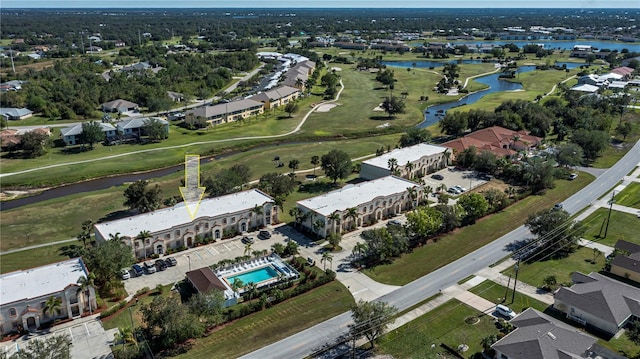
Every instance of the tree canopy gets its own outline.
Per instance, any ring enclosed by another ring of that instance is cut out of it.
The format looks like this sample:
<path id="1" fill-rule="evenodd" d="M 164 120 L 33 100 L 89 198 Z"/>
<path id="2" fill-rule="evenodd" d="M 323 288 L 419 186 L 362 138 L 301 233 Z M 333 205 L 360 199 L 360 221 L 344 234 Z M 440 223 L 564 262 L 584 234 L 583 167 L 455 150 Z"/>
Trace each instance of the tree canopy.
<path id="1" fill-rule="evenodd" d="M 125 191 L 124 194 L 126 200 L 123 204 L 128 207 L 133 211 L 137 211 L 142 213 L 152 211 L 160 207 L 162 199 L 162 191 L 157 184 L 148 189 L 149 181 L 143 180 L 139 180 L 130 185 Z"/>
<path id="2" fill-rule="evenodd" d="M 341 150 L 334 149 L 329 152 L 321 157 L 321 166 L 327 176 L 332 180 L 335 185 L 338 179 L 345 179 L 352 170 L 352 164 L 350 156 L 345 152 Z"/>
<path id="3" fill-rule="evenodd" d="M 367 302 L 360 299 L 352 308 L 352 318 L 354 322 L 350 327 L 350 333 L 354 338 L 366 337 L 372 348 L 375 348 L 375 340 L 383 334 L 388 326 L 395 321 L 394 317 L 398 310 L 394 307 L 385 302 Z"/>
<path id="4" fill-rule="evenodd" d="M 98 122 L 94 121 L 91 121 L 82 123 L 82 129 L 81 140 L 83 144 L 88 144 L 91 151 L 94 147 L 94 144 L 103 141 L 105 138 L 105 134 L 102 130 L 102 128 Z"/>

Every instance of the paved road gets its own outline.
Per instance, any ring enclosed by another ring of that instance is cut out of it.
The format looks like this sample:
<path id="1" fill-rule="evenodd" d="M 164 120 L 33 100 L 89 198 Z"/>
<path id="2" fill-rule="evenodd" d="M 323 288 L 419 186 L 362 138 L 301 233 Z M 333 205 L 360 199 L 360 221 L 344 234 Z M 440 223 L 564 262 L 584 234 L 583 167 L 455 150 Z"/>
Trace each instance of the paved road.
<path id="1" fill-rule="evenodd" d="M 508 234 L 452 263 L 418 279 L 376 300 L 387 302 L 402 310 L 414 305 L 436 294 L 440 290 L 447 288 L 466 277 L 509 255 L 508 244 L 524 239 L 531 235 L 525 227 L 521 226 Z M 346 334 L 351 320 L 349 312 L 345 312 L 313 327 L 244 356 L 241 358 L 302 358 L 308 356 L 325 343 L 333 342 L 340 336 Z M 564 209 L 573 214 L 587 206 L 611 188 L 637 165 L 640 157 L 640 140 L 634 147 L 617 163 L 594 181 L 564 202 Z"/>

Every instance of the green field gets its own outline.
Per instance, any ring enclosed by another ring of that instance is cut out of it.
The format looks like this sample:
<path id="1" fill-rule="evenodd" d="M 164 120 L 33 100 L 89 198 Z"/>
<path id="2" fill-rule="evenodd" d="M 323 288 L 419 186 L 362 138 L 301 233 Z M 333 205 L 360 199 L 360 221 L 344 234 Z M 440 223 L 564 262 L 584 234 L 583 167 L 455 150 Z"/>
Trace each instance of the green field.
<path id="1" fill-rule="evenodd" d="M 504 304 L 508 306 L 517 313 L 520 313 L 528 308 L 533 308 L 543 313 L 549 306 L 546 304 L 519 292 L 516 292 L 514 297 L 512 287 L 508 292 L 506 287 L 486 279 L 485 281 L 469 290 L 469 292 L 473 293 L 483 298 L 496 304 Z M 504 297 L 506 293 L 506 300 L 503 302 Z M 512 296 L 514 299 L 512 302 Z"/>
<path id="2" fill-rule="evenodd" d="M 571 285 L 570 273 L 578 271 L 587 274 L 600 271 L 604 265 L 605 259 L 601 252 L 595 253 L 596 262 L 593 264 L 589 261 L 594 259 L 594 250 L 590 248 L 582 247 L 566 258 L 552 259 L 548 259 L 531 263 L 521 263 L 518 275 L 518 280 L 529 284 L 536 287 L 542 287 L 544 278 L 551 275 L 555 276 L 558 284 Z M 510 268 L 502 272 L 504 275 L 515 275 L 514 269 Z"/>
<path id="3" fill-rule="evenodd" d="M 512 205 L 501 212 L 487 217 L 480 220 L 474 225 L 462 228 L 441 237 L 434 243 L 430 243 L 423 247 L 419 247 L 397 259 L 391 264 L 378 266 L 364 271 L 368 276 L 379 282 L 396 285 L 404 285 L 464 256 L 522 225 L 526 220 L 532 209 L 539 210 L 551 207 L 555 203 L 561 202 L 591 182 L 595 178 L 586 174 L 573 181 L 556 180 L 556 187 L 542 196 L 530 196 Z"/>
<path id="4" fill-rule="evenodd" d="M 635 215 L 623 212 L 612 210 L 610 222 L 606 238 L 599 238 L 600 233 L 604 236 L 606 224 L 603 226 L 608 215 L 608 208 L 599 208 L 581 222 L 586 226 L 587 230 L 583 238 L 588 240 L 595 241 L 602 244 L 610 246 L 614 246 L 618 240 L 624 240 L 638 244 L 640 244 L 640 237 L 638 234 L 640 230 L 640 220 Z"/>
<path id="5" fill-rule="evenodd" d="M 397 329 L 390 332 L 380 338 L 376 353 L 381 354 L 389 354 L 396 358 L 430 358 L 441 357 L 440 353 L 449 355 L 439 344 L 444 343 L 452 348 L 457 348 L 461 344 L 468 344 L 469 350 L 462 354 L 466 358 L 470 358 L 482 350 L 481 340 L 492 334 L 498 334 L 493 318 L 478 311 L 467 305 L 453 299 Z M 474 324 L 466 324 L 465 319 L 474 317 L 480 320 Z M 431 349 L 432 343 L 436 346 Z"/>
<path id="6" fill-rule="evenodd" d="M 615 204 L 640 209 L 640 183 L 636 182 L 633 182 L 628 184 L 624 190 L 615 196 Z"/>

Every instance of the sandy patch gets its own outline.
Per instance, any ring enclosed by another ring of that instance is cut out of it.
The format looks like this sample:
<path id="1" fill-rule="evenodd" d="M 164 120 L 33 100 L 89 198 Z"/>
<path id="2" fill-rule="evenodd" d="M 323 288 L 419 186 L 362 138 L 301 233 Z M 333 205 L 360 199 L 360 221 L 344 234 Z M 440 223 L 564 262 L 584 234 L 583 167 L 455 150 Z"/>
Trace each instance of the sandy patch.
<path id="1" fill-rule="evenodd" d="M 514 90 L 509 91 L 511 92 L 523 92 L 526 90 L 522 89 L 518 89 Z"/>
<path id="2" fill-rule="evenodd" d="M 459 95 L 459 93 L 457 88 L 453 88 L 449 89 L 446 95 L 449 96 L 455 96 Z"/>
<path id="3" fill-rule="evenodd" d="M 340 52 L 337 54 L 342 55 L 349 54 L 349 52 Z"/>
<path id="4" fill-rule="evenodd" d="M 337 105 L 333 103 L 329 103 L 327 104 L 323 104 L 319 106 L 316 110 L 316 112 L 328 112 L 333 108 L 337 106 Z"/>
<path id="5" fill-rule="evenodd" d="M 331 70 L 333 71 L 335 71 L 338 72 L 343 70 L 339 67 L 332 67 Z"/>
<path id="6" fill-rule="evenodd" d="M 373 109 L 373 111 L 376 111 L 381 112 L 385 110 L 382 108 L 382 104 L 381 102 L 378 106 Z"/>
<path id="7" fill-rule="evenodd" d="M 381 125 L 376 126 L 376 128 L 385 128 L 390 126 L 391 125 L 387 122 L 388 123 L 385 123 Z"/>

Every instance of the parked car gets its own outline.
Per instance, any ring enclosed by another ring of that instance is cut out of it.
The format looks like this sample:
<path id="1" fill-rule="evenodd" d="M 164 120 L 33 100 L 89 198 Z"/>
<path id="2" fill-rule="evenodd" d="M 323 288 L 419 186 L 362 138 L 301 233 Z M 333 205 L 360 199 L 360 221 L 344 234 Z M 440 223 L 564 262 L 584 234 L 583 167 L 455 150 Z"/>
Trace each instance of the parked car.
<path id="1" fill-rule="evenodd" d="M 444 178 L 444 176 L 440 174 L 435 174 L 430 177 L 437 180 L 443 180 Z"/>
<path id="2" fill-rule="evenodd" d="M 144 270 L 143 269 L 140 265 L 136 264 L 135 263 L 132 267 L 133 272 L 136 277 L 140 276 L 144 274 Z"/>
<path id="3" fill-rule="evenodd" d="M 552 207 L 555 209 L 563 209 L 563 204 L 561 203 L 557 203 Z"/>
<path id="4" fill-rule="evenodd" d="M 482 180 L 489 181 L 491 180 L 491 176 L 485 173 L 479 173 L 477 177 Z"/>
<path id="5" fill-rule="evenodd" d="M 169 266 L 176 266 L 177 264 L 177 260 L 175 258 L 171 257 L 167 257 L 165 260 L 166 264 Z"/>
<path id="6" fill-rule="evenodd" d="M 398 221 L 400 220 L 393 219 L 387 222 L 388 227 L 389 226 L 391 225 L 398 226 L 402 226 L 402 222 Z"/>
<path id="7" fill-rule="evenodd" d="M 271 233 L 265 230 L 261 230 L 258 235 L 258 239 L 259 238 L 264 240 L 272 238 L 271 237 Z"/>
<path id="8" fill-rule="evenodd" d="M 155 261 L 155 265 L 157 269 L 157 270 L 162 271 L 166 270 L 168 266 L 167 265 L 164 260 L 160 259 L 158 259 Z"/>
<path id="9" fill-rule="evenodd" d="M 144 267 L 146 274 L 152 274 L 156 272 L 156 268 L 154 264 L 150 262 L 145 262 L 144 265 Z"/>
<path id="10" fill-rule="evenodd" d="M 499 304 L 496 307 L 496 313 L 499 315 L 504 317 L 509 320 L 515 318 L 516 314 L 513 310 L 506 306 Z"/>
<path id="11" fill-rule="evenodd" d="M 568 180 L 575 180 L 578 176 L 578 174 L 577 173 L 573 173 L 568 176 Z"/>
<path id="12" fill-rule="evenodd" d="M 242 243 L 247 244 L 252 244 L 254 243 L 254 239 L 252 238 L 253 237 L 243 236 L 241 240 Z"/>
<path id="13" fill-rule="evenodd" d="M 447 193 L 448 192 L 452 194 L 457 194 L 455 195 L 462 193 L 462 191 L 454 186 L 455 187 L 451 187 L 447 189 Z"/>
<path id="14" fill-rule="evenodd" d="M 130 278 L 131 276 L 130 272 L 128 268 L 125 268 L 121 270 L 121 278 L 122 280 L 126 280 Z"/>
<path id="15" fill-rule="evenodd" d="M 458 185 L 454 185 L 453 187 L 460 191 L 462 194 L 462 192 L 466 192 L 467 190 L 467 189 L 463 187 Z"/>

